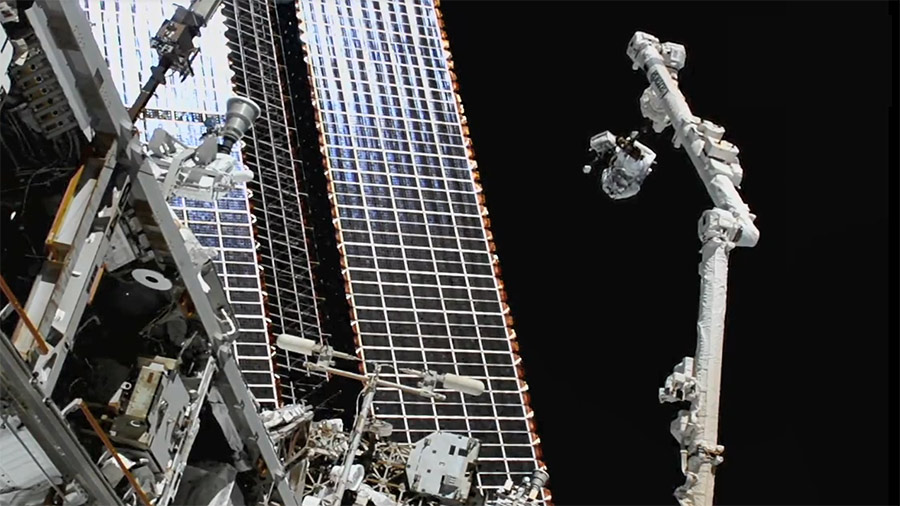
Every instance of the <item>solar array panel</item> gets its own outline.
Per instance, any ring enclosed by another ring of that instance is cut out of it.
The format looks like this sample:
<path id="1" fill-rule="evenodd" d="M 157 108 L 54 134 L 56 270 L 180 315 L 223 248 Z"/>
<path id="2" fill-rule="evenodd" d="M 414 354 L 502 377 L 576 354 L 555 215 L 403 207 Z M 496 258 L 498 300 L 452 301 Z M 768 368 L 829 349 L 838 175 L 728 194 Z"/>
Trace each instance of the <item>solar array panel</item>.
<path id="1" fill-rule="evenodd" d="M 268 340 L 267 320 L 264 313 L 259 269 L 246 188 L 239 187 L 214 203 L 174 197 L 170 203 L 178 217 L 188 225 L 202 244 L 216 249 L 215 266 L 236 315 L 240 337 L 234 346 L 238 363 L 250 390 L 263 408 L 275 408 L 279 403 Z M 146 140 L 157 127 L 164 129 L 189 146 L 196 146 L 206 129 L 205 120 L 222 121 L 226 102 L 232 93 L 223 19 L 215 16 L 197 40 L 202 51 L 193 62 L 194 74 L 182 83 L 161 86 L 149 103 L 146 113 L 136 125 Z M 171 0 L 81 0 L 81 4 L 92 23 L 93 34 L 104 54 L 124 103 L 130 106 L 159 58 L 149 44 L 163 21 L 173 14 L 178 3 Z M 240 160 L 239 152 L 235 149 L 234 156 Z"/>
<path id="2" fill-rule="evenodd" d="M 471 147 L 455 88 L 451 60 L 438 9 L 430 0 L 300 0 L 298 7 L 317 110 L 321 144 L 357 344 L 367 369 L 377 362 L 394 368 L 385 378 L 414 386 L 416 379 L 395 372 L 403 368 L 426 369 L 477 377 L 488 387 L 478 398 L 444 391 L 448 400 L 439 403 L 391 390 L 382 390 L 375 401 L 378 415 L 393 425 L 395 440 L 413 442 L 438 429 L 474 436 L 482 441 L 479 484 L 487 488 L 501 486 L 510 475 L 517 481 L 541 464 L 539 441 L 535 433 L 512 328 Z M 271 357 L 247 189 L 241 188 L 213 203 L 174 198 L 172 205 L 202 243 L 217 249 L 216 266 L 239 321 L 241 336 L 236 346 L 238 361 L 252 392 L 264 407 L 276 406 L 278 399 Z M 194 64 L 196 75 L 179 85 L 160 87 L 139 127 L 146 134 L 161 126 L 188 144 L 196 144 L 204 130 L 203 121 L 220 118 L 232 93 L 225 30 L 220 17 L 215 17 L 198 40 L 202 50 Z M 157 58 L 148 41 L 175 8 L 172 0 L 82 0 L 126 104 L 131 102 Z"/>
<path id="3" fill-rule="evenodd" d="M 377 416 L 393 425 L 395 440 L 413 442 L 438 429 L 476 436 L 482 443 L 479 483 L 487 488 L 501 486 L 510 474 L 516 482 L 540 465 L 539 441 L 535 435 L 512 328 L 498 272 L 497 260 L 486 224 L 486 212 L 454 84 L 450 59 L 437 8 L 430 0 L 301 0 L 297 5 L 313 84 L 323 150 L 357 343 L 368 371 L 377 363 L 389 366 L 385 379 L 415 386 L 416 378 L 396 372 L 406 368 L 464 375 L 481 379 L 488 389 L 482 396 L 472 397 L 446 391 L 447 401 L 436 402 L 394 390 L 379 390 L 375 405 Z"/>
<path id="4" fill-rule="evenodd" d="M 260 107 L 260 115 L 253 128 L 243 138 L 242 157 L 255 170 L 256 178 L 248 183 L 252 213 L 257 220 L 254 228 L 266 301 L 265 306 L 270 335 L 285 333 L 318 341 L 328 340 L 328 334 L 322 331 L 319 303 L 313 272 L 318 264 L 308 210 L 304 208 L 309 198 L 300 175 L 304 169 L 299 154 L 301 150 L 297 135 L 297 127 L 291 119 L 291 101 L 286 91 L 288 76 L 280 63 L 281 41 L 274 4 L 269 0 L 224 0 L 220 14 L 225 20 L 227 45 L 230 52 L 228 60 L 235 92 L 251 99 Z M 305 401 L 317 406 L 333 392 L 319 386 L 327 380 L 323 374 L 311 374 L 303 367 L 304 357 L 279 349 L 274 357 L 281 400 L 285 405 Z"/>

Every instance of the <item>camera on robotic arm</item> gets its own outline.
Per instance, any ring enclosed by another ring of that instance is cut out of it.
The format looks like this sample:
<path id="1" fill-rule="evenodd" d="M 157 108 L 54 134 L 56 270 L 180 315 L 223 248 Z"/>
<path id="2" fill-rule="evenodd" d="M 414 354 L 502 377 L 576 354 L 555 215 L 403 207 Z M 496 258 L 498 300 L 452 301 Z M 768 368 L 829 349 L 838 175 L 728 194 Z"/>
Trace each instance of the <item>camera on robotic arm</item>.
<path id="1" fill-rule="evenodd" d="M 599 183 L 604 192 L 611 198 L 618 200 L 629 198 L 637 194 L 643 182 L 650 173 L 655 162 L 656 154 L 646 146 L 637 140 L 641 132 L 635 131 L 626 137 L 616 136 L 607 130 L 590 138 L 590 162 L 583 167 L 584 174 L 592 174 L 599 179 Z"/>

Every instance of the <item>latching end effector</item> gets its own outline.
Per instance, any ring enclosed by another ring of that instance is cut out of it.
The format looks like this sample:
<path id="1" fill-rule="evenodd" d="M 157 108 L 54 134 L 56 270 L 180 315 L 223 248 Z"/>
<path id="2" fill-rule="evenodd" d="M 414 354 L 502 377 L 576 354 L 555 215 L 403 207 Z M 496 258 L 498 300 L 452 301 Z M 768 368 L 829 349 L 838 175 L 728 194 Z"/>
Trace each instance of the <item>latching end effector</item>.
<path id="1" fill-rule="evenodd" d="M 651 63 L 660 63 L 666 66 L 674 78 L 684 66 L 686 59 L 686 51 L 683 45 L 670 42 L 662 43 L 654 36 L 640 31 L 636 31 L 629 43 L 626 52 L 628 56 L 632 61 L 634 71 L 642 68 L 646 70 Z"/>

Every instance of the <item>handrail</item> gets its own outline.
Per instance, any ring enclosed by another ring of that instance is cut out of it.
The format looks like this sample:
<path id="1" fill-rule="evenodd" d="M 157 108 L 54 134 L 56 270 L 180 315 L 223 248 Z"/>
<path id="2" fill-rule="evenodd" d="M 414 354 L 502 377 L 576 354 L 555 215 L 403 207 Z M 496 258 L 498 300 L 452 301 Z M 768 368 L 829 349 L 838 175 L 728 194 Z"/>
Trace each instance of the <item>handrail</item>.
<path id="1" fill-rule="evenodd" d="M 50 349 L 46 341 L 31 320 L 6 282 L 4 278 L 0 274 L 0 288 L 5 296 L 8 298 L 10 303 L 17 313 L 24 324 L 33 335 L 40 351 L 43 356 L 49 353 Z"/>

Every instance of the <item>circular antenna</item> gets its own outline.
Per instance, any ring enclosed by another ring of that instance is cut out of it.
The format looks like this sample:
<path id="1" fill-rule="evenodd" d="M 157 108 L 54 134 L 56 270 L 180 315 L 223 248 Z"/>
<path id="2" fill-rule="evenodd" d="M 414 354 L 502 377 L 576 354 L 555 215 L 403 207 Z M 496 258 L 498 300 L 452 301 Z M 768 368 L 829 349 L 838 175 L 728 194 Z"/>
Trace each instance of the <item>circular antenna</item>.
<path id="1" fill-rule="evenodd" d="M 163 291 L 170 290 L 173 286 L 172 282 L 160 273 L 156 271 L 147 269 L 136 269 L 131 272 L 132 277 L 139 283 L 154 290 Z"/>

